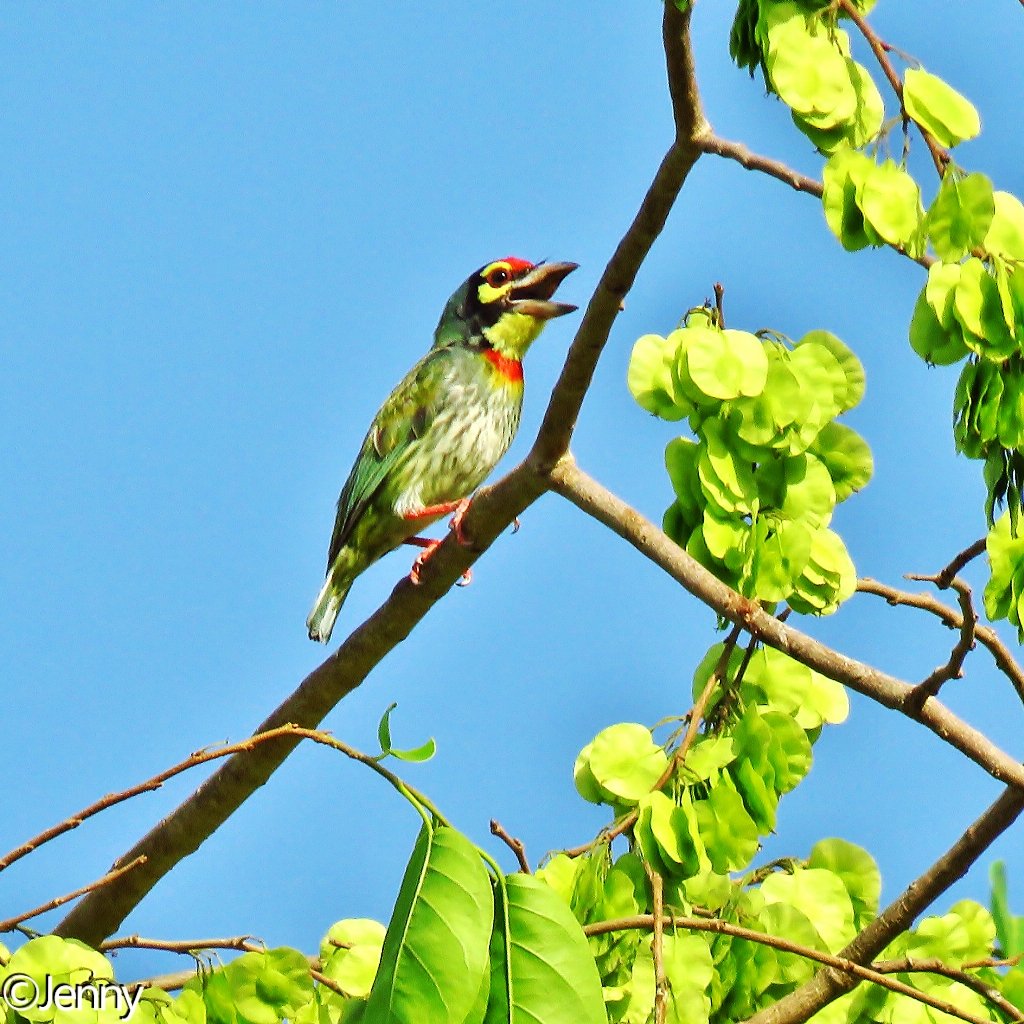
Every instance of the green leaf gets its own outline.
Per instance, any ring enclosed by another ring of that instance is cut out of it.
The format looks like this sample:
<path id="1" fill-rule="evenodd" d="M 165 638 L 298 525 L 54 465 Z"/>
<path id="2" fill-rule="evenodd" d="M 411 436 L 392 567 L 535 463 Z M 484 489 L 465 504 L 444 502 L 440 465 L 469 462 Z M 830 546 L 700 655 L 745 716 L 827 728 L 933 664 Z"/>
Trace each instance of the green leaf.
<path id="1" fill-rule="evenodd" d="M 649 792 L 668 766 L 668 760 L 663 749 L 653 741 L 650 731 L 642 725 L 634 723 L 622 723 L 607 727 L 598 734 L 588 748 L 589 768 L 601 789 L 618 801 L 628 804 L 635 804 Z"/>
<path id="2" fill-rule="evenodd" d="M 969 350 L 963 341 L 962 328 L 952 315 L 952 306 L 955 284 L 959 279 L 959 266 L 954 264 L 950 267 L 955 273 L 955 279 L 945 293 L 949 300 L 948 304 L 952 326 L 943 326 L 928 299 L 928 287 L 923 288 L 917 299 L 910 324 L 909 337 L 911 348 L 930 365 L 950 365 L 958 362 L 966 356 Z M 939 268 L 940 273 L 945 269 L 943 264 L 932 264 L 930 271 Z"/>
<path id="3" fill-rule="evenodd" d="M 842 502 L 869 482 L 873 474 L 873 459 L 871 451 L 864 439 L 854 430 L 843 424 L 833 422 L 825 425 L 817 436 L 809 451 L 821 461 L 829 473 L 835 492 L 835 502 Z"/>
<path id="4" fill-rule="evenodd" d="M 908 246 L 920 228 L 923 217 L 919 187 L 912 177 L 892 160 L 886 160 L 882 165 L 873 167 L 864 178 L 857 191 L 857 201 L 866 219 L 881 238 L 893 246 Z"/>
<path id="5" fill-rule="evenodd" d="M 823 207 L 827 223 L 844 248 L 850 251 L 860 250 L 870 245 L 882 245 L 882 239 L 866 219 L 858 201 L 858 196 L 864 184 L 875 168 L 874 162 L 862 153 L 846 147 L 839 147 L 826 163 L 823 174 Z"/>
<path id="6" fill-rule="evenodd" d="M 493 917 L 493 903 L 489 878 L 473 845 L 459 832 L 443 825 L 431 831 L 424 825 L 414 848 L 384 940 L 380 967 L 370 993 L 366 1010 L 366 1021 L 389 1021 L 398 1024 L 427 1024 L 466 1020 L 478 999 L 488 966 L 488 943 Z"/>
<path id="7" fill-rule="evenodd" d="M 1024 953 L 1024 917 L 1011 914 L 1009 907 L 1008 889 L 1004 862 L 998 861 L 991 865 L 989 875 L 991 886 L 991 904 L 1001 956 L 1007 959 L 1011 959 Z"/>
<path id="8" fill-rule="evenodd" d="M 693 805 L 699 827 L 699 834 L 712 866 L 716 872 L 721 873 L 745 868 L 756 854 L 759 847 L 757 828 L 746 808 L 741 797 L 727 776 L 723 776 L 710 790 L 706 799 L 695 801 Z"/>
<path id="9" fill-rule="evenodd" d="M 759 340 L 753 335 L 739 331 L 722 331 L 712 328 L 691 327 L 686 330 L 691 337 L 686 349 L 686 369 L 692 382 L 703 394 L 716 399 L 726 400 L 744 396 L 756 396 L 763 390 L 767 374 L 767 357 Z"/>
<path id="10" fill-rule="evenodd" d="M 668 357 L 671 348 L 666 339 L 654 334 L 647 334 L 638 339 L 632 351 L 627 372 L 627 385 L 636 402 L 647 411 L 667 420 L 677 420 L 688 414 L 689 409 L 677 406 L 672 363 Z"/>
<path id="11" fill-rule="evenodd" d="M 958 92 L 938 77 L 919 69 L 908 68 L 904 77 L 904 103 L 908 115 L 933 136 L 943 146 L 950 147 L 978 135 L 980 131 L 980 119 L 976 108 Z"/>
<path id="12" fill-rule="evenodd" d="M 810 344 L 820 345 L 829 351 L 839 365 L 845 378 L 845 390 L 836 389 L 835 399 L 838 404 L 840 413 L 847 411 L 858 405 L 864 396 L 866 385 L 866 376 L 862 363 L 849 347 L 833 334 L 824 330 L 812 330 L 802 337 L 795 348 Z"/>
<path id="13" fill-rule="evenodd" d="M 989 229 L 982 243 L 985 250 L 993 255 L 1013 260 L 1024 260 L 1024 205 L 1016 196 L 1004 191 L 993 192 L 994 212 Z"/>
<path id="14" fill-rule="evenodd" d="M 516 873 L 507 876 L 495 889 L 494 927 L 490 947 L 491 974 L 490 993 L 485 1020 L 486 1024 L 605 1024 L 606 1019 L 600 978 L 587 941 L 578 923 L 566 906 L 544 882 L 530 875 Z"/>
<path id="15" fill-rule="evenodd" d="M 982 244 L 991 228 L 995 212 L 995 206 L 991 181 L 984 174 L 974 173 L 961 179 L 952 173 L 947 173 L 942 180 L 937 196 L 927 214 L 927 233 L 940 259 L 947 263 L 957 262 L 973 248 Z"/>
<path id="16" fill-rule="evenodd" d="M 378 737 L 381 749 L 382 755 L 392 756 L 408 762 L 422 762 L 431 759 L 436 752 L 436 744 L 433 738 L 429 738 L 426 742 L 415 748 L 403 750 L 393 749 L 390 730 L 390 715 L 398 705 L 394 701 L 386 709 L 378 725 Z"/>
<path id="17" fill-rule="evenodd" d="M 368 919 L 346 919 L 332 925 L 320 946 L 321 969 L 324 974 L 339 985 L 346 993 L 358 997 L 368 996 L 379 965 L 386 930 L 380 922 Z"/>
<path id="18" fill-rule="evenodd" d="M 849 895 L 854 911 L 854 927 L 859 930 L 876 917 L 881 893 L 881 877 L 877 864 L 868 852 L 862 848 L 839 838 L 820 840 L 813 848 L 807 862 L 807 867 L 827 869 L 840 879 Z"/>
<path id="19" fill-rule="evenodd" d="M 848 43 L 846 33 L 839 30 L 828 32 L 819 23 L 809 22 L 798 9 L 793 11 L 794 4 L 774 4 L 762 12 L 768 19 L 768 46 L 765 63 L 771 86 L 783 101 L 817 128 L 826 129 L 846 124 L 857 119 L 858 96 L 847 65 Z"/>
<path id="20" fill-rule="evenodd" d="M 980 259 L 971 256 L 960 268 L 960 276 L 954 292 L 954 313 L 964 332 L 964 341 L 972 350 L 993 360 L 1001 361 L 1020 349 L 1016 339 L 1008 330 L 1003 313 L 1002 302 L 995 279 L 988 272 Z"/>
<path id="21" fill-rule="evenodd" d="M 792 874 L 777 872 L 770 875 L 760 886 L 760 891 L 767 904 L 784 903 L 796 908 L 809 919 L 829 951 L 836 952 L 844 947 L 855 934 L 853 904 L 842 879 L 831 871 L 821 868 L 798 869 Z"/>

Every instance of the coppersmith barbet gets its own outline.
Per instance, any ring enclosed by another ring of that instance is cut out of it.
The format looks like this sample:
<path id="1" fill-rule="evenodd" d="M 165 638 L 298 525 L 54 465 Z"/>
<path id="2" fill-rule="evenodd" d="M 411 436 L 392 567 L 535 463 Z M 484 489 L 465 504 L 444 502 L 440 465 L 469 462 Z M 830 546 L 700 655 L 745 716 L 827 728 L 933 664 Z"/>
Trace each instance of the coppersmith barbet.
<path id="1" fill-rule="evenodd" d="M 575 306 L 551 300 L 558 286 L 576 267 L 575 263 L 532 263 L 511 256 L 488 264 L 471 275 L 449 300 L 436 327 L 433 346 L 396 387 L 375 415 L 338 501 L 336 521 L 328 552 L 326 580 L 306 621 L 311 639 L 328 642 L 339 610 L 355 578 L 372 563 L 404 542 L 425 548 L 411 570 L 414 583 L 425 560 L 440 542 L 417 537 L 416 533 L 452 511 L 457 535 L 469 498 L 509 448 L 519 424 L 523 393 L 522 359 L 549 319 L 575 311 Z"/>

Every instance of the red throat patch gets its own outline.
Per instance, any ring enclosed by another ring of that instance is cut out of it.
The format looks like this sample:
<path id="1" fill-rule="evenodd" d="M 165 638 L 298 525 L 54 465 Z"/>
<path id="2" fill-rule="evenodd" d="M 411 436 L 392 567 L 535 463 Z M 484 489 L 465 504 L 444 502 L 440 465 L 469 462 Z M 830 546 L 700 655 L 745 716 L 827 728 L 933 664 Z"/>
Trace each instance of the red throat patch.
<path id="1" fill-rule="evenodd" d="M 523 383 L 523 371 L 521 362 L 512 358 L 503 355 L 495 349 L 485 349 L 483 355 L 506 381 L 516 383 Z"/>

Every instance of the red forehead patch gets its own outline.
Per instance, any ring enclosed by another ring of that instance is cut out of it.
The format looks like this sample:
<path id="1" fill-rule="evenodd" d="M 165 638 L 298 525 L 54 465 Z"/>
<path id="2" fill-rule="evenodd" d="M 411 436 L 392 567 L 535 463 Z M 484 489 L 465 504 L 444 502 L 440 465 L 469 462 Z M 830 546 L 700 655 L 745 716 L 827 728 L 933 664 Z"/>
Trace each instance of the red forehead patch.
<path id="1" fill-rule="evenodd" d="M 504 258 L 503 262 L 509 265 L 513 272 L 517 277 L 521 274 L 533 269 L 534 265 L 526 260 L 512 256 Z"/>

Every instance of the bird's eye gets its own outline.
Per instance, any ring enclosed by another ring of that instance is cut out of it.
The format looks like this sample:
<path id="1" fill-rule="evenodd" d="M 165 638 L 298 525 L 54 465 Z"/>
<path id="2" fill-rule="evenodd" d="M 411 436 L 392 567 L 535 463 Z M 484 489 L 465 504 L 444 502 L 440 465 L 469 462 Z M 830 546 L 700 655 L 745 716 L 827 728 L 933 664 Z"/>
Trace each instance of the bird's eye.
<path id="1" fill-rule="evenodd" d="M 498 287 L 508 282 L 510 276 L 509 272 L 506 268 L 500 267 L 490 271 L 486 278 L 488 284 L 493 287 Z"/>

